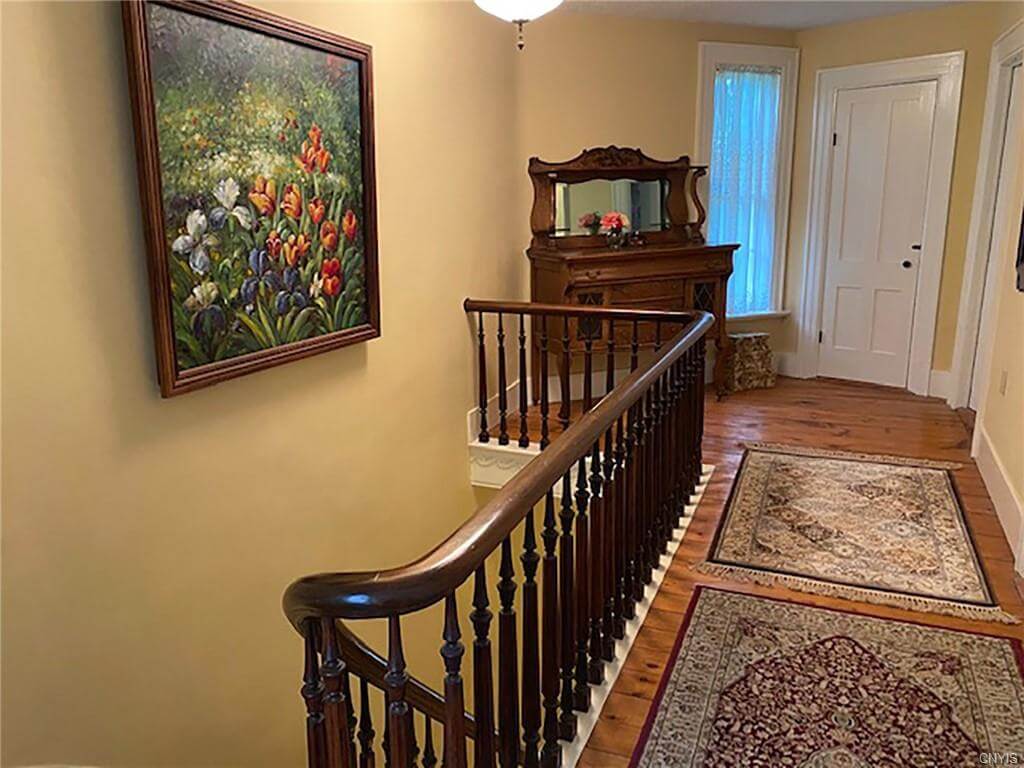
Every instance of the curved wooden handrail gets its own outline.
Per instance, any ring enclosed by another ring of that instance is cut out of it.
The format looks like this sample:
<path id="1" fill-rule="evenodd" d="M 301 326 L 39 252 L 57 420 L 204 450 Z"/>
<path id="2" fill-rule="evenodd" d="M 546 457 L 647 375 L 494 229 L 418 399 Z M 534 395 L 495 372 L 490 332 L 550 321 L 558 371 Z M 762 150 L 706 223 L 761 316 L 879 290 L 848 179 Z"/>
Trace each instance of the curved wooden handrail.
<path id="1" fill-rule="evenodd" d="M 585 415 L 525 467 L 488 502 L 439 545 L 418 560 L 401 567 L 376 571 L 318 574 L 299 579 L 290 585 L 283 596 L 283 611 L 301 635 L 303 622 L 310 618 L 361 619 L 390 617 L 417 611 L 441 601 L 463 583 L 502 542 L 567 470 L 632 406 L 638 403 L 652 385 L 688 350 L 696 344 L 713 323 L 713 315 L 699 311 L 686 313 L 467 300 L 464 305 L 467 311 L 584 316 L 603 318 L 686 323 L 685 328 L 665 343 L 662 354 L 633 371 Z"/>

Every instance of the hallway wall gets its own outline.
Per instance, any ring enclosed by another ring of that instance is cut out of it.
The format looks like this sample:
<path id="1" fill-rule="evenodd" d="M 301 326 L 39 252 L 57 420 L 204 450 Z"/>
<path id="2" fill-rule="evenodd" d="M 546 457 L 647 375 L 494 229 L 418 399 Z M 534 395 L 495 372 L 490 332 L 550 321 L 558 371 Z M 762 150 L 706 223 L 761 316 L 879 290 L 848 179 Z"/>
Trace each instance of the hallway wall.
<path id="1" fill-rule="evenodd" d="M 304 766 L 301 642 L 282 615 L 279 598 L 290 580 L 314 571 L 387 567 L 417 557 L 473 512 L 465 443 L 465 413 L 473 399 L 473 347 L 462 298 L 516 296 L 521 270 L 512 220 L 498 215 L 513 195 L 514 58 L 507 27 L 465 3 L 276 3 L 270 10 L 374 45 L 382 326 L 382 338 L 161 401 L 157 387 L 119 5 L 107 2 L 2 4 L 3 504 L 3 765 L 60 764 L 115 766 Z M 405 623 L 411 668 L 440 680 L 440 620 L 430 614 Z"/>

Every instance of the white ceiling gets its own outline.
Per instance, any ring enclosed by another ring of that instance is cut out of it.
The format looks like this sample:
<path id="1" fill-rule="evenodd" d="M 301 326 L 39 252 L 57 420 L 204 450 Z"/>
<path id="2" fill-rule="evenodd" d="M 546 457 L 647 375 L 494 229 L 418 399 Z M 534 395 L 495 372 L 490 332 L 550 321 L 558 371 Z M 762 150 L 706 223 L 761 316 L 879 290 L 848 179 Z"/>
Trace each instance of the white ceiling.
<path id="1" fill-rule="evenodd" d="M 936 1 L 916 0 L 893 2 L 886 0 L 765 0 L 756 1 L 736 0 L 567 0 L 566 5 L 569 10 L 688 21 L 797 29 L 801 29 L 937 7 L 950 4 L 951 0 Z"/>

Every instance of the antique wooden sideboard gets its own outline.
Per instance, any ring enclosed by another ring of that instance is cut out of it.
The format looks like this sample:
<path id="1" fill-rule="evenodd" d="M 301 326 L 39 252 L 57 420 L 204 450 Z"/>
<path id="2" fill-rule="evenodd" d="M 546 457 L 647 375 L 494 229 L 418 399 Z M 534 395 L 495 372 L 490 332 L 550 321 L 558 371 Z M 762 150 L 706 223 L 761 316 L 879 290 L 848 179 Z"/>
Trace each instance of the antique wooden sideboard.
<path id="1" fill-rule="evenodd" d="M 527 252 L 530 261 L 531 299 L 535 302 L 669 310 L 702 309 L 715 315 L 715 323 L 707 337 L 716 347 L 714 382 L 719 395 L 725 394 L 725 371 L 731 345 L 725 329 L 726 289 L 737 244 L 706 244 L 702 231 L 706 213 L 697 193 L 698 180 L 706 173 L 706 166 L 692 166 L 686 156 L 670 161 L 657 161 L 637 150 L 612 146 L 587 150 L 571 160 L 555 164 L 531 157 L 528 169 L 535 193 L 531 217 L 532 240 Z M 569 343 L 575 348 L 589 341 L 595 350 L 606 345 L 610 329 L 606 327 L 575 328 Z M 631 222 L 627 233 L 609 236 L 598 229 L 597 220 L 610 209 L 626 213 Z M 614 340 L 619 349 L 628 349 L 632 342 L 632 328 L 614 327 Z M 657 330 L 649 327 L 640 330 L 640 345 L 651 348 L 656 342 Z M 536 327 L 532 347 L 535 362 L 541 353 Z M 533 380 L 533 400 L 539 397 L 540 381 Z M 606 202 L 610 207 L 603 213 L 597 205 Z"/>

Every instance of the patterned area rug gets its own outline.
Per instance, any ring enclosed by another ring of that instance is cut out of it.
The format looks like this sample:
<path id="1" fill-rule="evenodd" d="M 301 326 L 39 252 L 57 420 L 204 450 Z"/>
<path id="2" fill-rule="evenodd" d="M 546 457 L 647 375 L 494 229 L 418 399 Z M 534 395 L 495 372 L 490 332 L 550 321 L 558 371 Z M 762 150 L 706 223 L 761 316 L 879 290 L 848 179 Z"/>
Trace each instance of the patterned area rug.
<path id="1" fill-rule="evenodd" d="M 962 768 L 966 766 L 1024 764 L 1024 655 L 1020 641 L 929 627 L 698 587 L 629 768 L 741 767 L 748 768 L 888 768 L 892 766 L 928 766 L 932 768 Z"/>
<path id="2" fill-rule="evenodd" d="M 762 444 L 748 446 L 707 561 L 697 567 L 703 572 L 767 584 L 779 584 L 800 590 L 976 619 L 1017 623 L 1016 618 L 998 608 L 990 591 L 954 488 L 951 472 L 958 465 L 906 458 L 847 453 Z"/>

